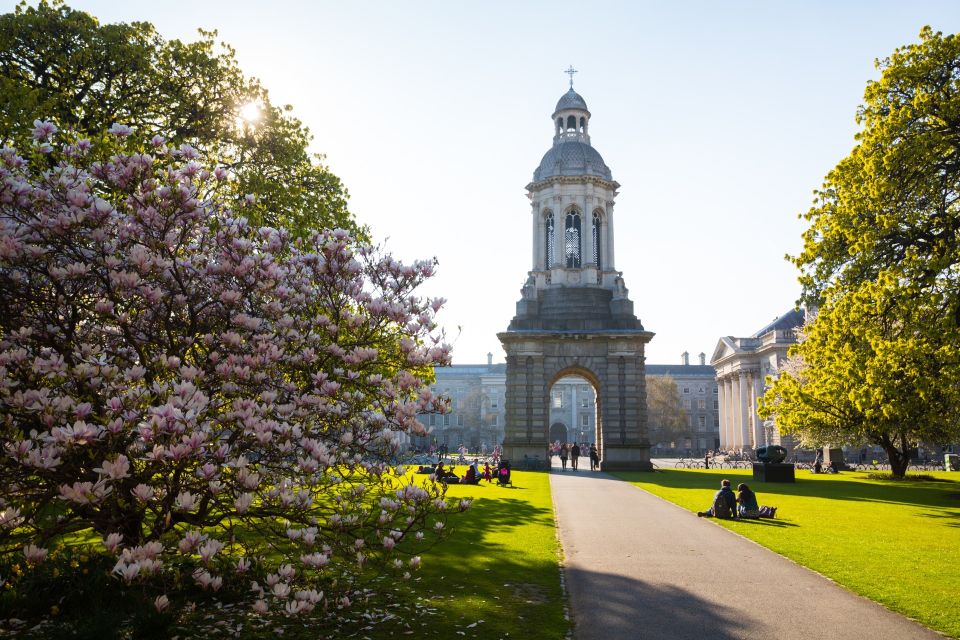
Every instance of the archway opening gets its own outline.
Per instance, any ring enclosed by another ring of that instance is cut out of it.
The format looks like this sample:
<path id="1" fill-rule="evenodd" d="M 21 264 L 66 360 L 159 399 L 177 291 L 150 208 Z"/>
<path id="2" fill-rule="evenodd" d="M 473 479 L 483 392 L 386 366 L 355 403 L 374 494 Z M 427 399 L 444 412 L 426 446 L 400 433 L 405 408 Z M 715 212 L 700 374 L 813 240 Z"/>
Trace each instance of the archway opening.
<path id="1" fill-rule="evenodd" d="M 596 445 L 600 450 L 599 431 L 600 415 L 595 384 L 584 376 L 567 373 L 552 382 L 549 388 L 548 424 L 550 425 L 548 437 L 552 450 L 556 452 L 562 445 L 567 445 L 569 453 L 575 443 L 579 447 L 581 459 L 585 467 L 589 468 L 588 458 L 591 445 Z M 553 457 L 553 464 L 559 465 L 558 457 Z"/>

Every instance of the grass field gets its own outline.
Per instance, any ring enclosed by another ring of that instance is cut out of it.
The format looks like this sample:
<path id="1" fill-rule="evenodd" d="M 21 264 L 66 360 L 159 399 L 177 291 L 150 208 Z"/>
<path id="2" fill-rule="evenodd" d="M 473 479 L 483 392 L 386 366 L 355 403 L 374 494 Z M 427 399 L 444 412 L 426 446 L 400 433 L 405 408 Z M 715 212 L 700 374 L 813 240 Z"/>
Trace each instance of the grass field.
<path id="1" fill-rule="evenodd" d="M 729 478 L 734 486 L 745 481 L 757 492 L 759 503 L 778 507 L 776 520 L 714 521 L 836 581 L 840 584 L 951 637 L 960 637 L 960 482 L 954 481 L 958 474 L 943 473 L 930 474 L 940 481 L 896 481 L 869 479 L 866 473 L 853 472 L 830 476 L 798 472 L 796 484 L 753 484 L 750 470 L 667 470 L 656 473 L 622 473 L 617 476 L 691 511 L 707 510 L 722 478 Z"/>
<path id="2" fill-rule="evenodd" d="M 423 606 L 431 608 L 430 614 L 414 625 L 416 637 L 424 639 L 441 638 L 521 638 L 525 640 L 556 640 L 564 637 L 568 626 L 564 616 L 558 564 L 559 559 L 548 473 L 514 471 L 514 488 L 505 488 L 484 482 L 479 485 L 451 485 L 448 490 L 448 503 L 466 497 L 474 500 L 471 510 L 450 519 L 455 531 L 449 539 L 426 554 L 414 588 Z"/>
<path id="3" fill-rule="evenodd" d="M 565 618 L 559 570 L 559 554 L 548 473 L 513 472 L 514 487 L 502 487 L 484 482 L 480 485 L 449 485 L 445 499 L 450 505 L 465 497 L 474 500 L 467 512 L 452 514 L 447 521 L 449 538 L 422 554 L 423 562 L 410 581 L 369 573 L 362 582 L 371 596 L 341 616 L 334 611 L 313 621 L 308 617 L 287 619 L 282 636 L 295 640 L 338 638 L 377 640 L 408 637 L 442 640 L 459 638 L 555 640 L 565 637 L 569 625 Z M 82 615 L 78 622 L 71 623 L 74 608 L 49 623 L 82 627 L 79 637 L 139 637 L 150 631 L 153 637 L 166 637 L 167 622 L 152 626 L 152 606 L 145 610 L 113 606 L 102 601 L 101 593 L 116 593 L 117 581 L 109 576 L 110 558 L 99 567 L 50 576 L 36 588 L 67 589 L 98 613 L 94 616 Z M 223 620 L 243 629 L 240 638 L 257 638 L 275 635 L 275 621 L 254 616 L 247 605 L 233 610 L 229 604 L 221 613 L 208 619 L 206 610 L 175 624 L 177 636 L 208 637 Z M 25 637 L 59 637 L 59 626 L 29 632 L 22 628 Z M 20 617 L 26 612 L 7 610 L 6 616 Z M 8 631 L 0 621 L 0 637 L 6 637 Z M 46 597 L 39 615 L 46 615 Z M 14 591 L 0 595 L 14 597 Z"/>

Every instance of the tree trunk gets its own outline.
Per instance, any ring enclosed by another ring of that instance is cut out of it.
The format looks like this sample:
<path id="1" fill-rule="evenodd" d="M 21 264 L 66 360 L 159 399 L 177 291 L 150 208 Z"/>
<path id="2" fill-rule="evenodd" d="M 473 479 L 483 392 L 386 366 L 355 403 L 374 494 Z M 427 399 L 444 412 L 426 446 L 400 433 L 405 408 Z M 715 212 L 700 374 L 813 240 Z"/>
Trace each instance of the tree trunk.
<path id="1" fill-rule="evenodd" d="M 896 436 L 891 439 L 890 434 L 884 433 L 878 442 L 883 448 L 887 454 L 890 465 L 892 476 L 897 479 L 903 479 L 906 473 L 910 460 L 910 447 L 905 437 L 901 434 L 899 438 L 901 447 L 897 447 Z"/>

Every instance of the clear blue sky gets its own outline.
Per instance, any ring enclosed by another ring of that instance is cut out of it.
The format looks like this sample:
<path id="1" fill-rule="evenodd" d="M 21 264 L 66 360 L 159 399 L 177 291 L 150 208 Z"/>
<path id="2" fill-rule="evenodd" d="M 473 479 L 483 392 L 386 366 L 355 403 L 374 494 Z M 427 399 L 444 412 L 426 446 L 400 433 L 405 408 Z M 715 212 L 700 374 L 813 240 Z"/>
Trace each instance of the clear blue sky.
<path id="1" fill-rule="evenodd" d="M 274 2 L 209 1 L 119 2 L 76 0 L 70 4 L 109 22 L 147 20 L 168 38 L 194 39 L 197 27 L 215 29 L 235 48 L 243 71 L 262 80 L 276 103 L 289 103 L 315 135 L 314 145 L 351 192 L 351 209 L 397 257 L 407 260 L 437 256 L 441 267 L 426 291 L 450 300 L 440 317 L 454 343 L 455 363 L 484 362 L 488 351 L 504 359 L 496 334 L 507 327 L 531 262 L 529 207 L 524 188 L 553 138 L 550 114 L 568 82 L 562 71 L 572 63 L 579 71 L 574 82 L 592 112 L 591 139 L 622 186 L 616 209 L 616 258 L 644 326 L 657 334 L 647 350 L 649 363 L 678 363 L 681 351 L 711 355 L 720 335 L 748 335 L 791 307 L 799 293 L 795 270 L 782 257 L 799 249 L 803 225 L 796 215 L 806 210 L 823 177 L 852 147 L 856 113 L 866 81 L 877 76 L 873 61 L 912 41 L 925 23 L 942 32 L 960 31 L 960 2 L 560 2 Z M 9 12 L 15 3 L 3 0 L 0 8 Z"/>

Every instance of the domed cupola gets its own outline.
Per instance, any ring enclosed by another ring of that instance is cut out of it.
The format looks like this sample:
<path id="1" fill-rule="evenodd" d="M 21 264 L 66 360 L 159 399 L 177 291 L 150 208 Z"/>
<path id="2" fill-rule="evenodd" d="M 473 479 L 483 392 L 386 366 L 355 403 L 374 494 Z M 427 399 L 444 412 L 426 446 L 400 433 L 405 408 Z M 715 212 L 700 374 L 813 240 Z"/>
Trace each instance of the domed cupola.
<path id="1" fill-rule="evenodd" d="M 566 72 L 571 75 L 569 90 L 561 96 L 552 115 L 555 131 L 552 148 L 547 151 L 534 173 L 533 181 L 537 182 L 554 177 L 590 176 L 612 181 L 612 173 L 601 156 L 590 144 L 589 125 L 591 114 L 583 97 L 573 89 L 572 74 L 577 71 L 570 69 Z"/>

